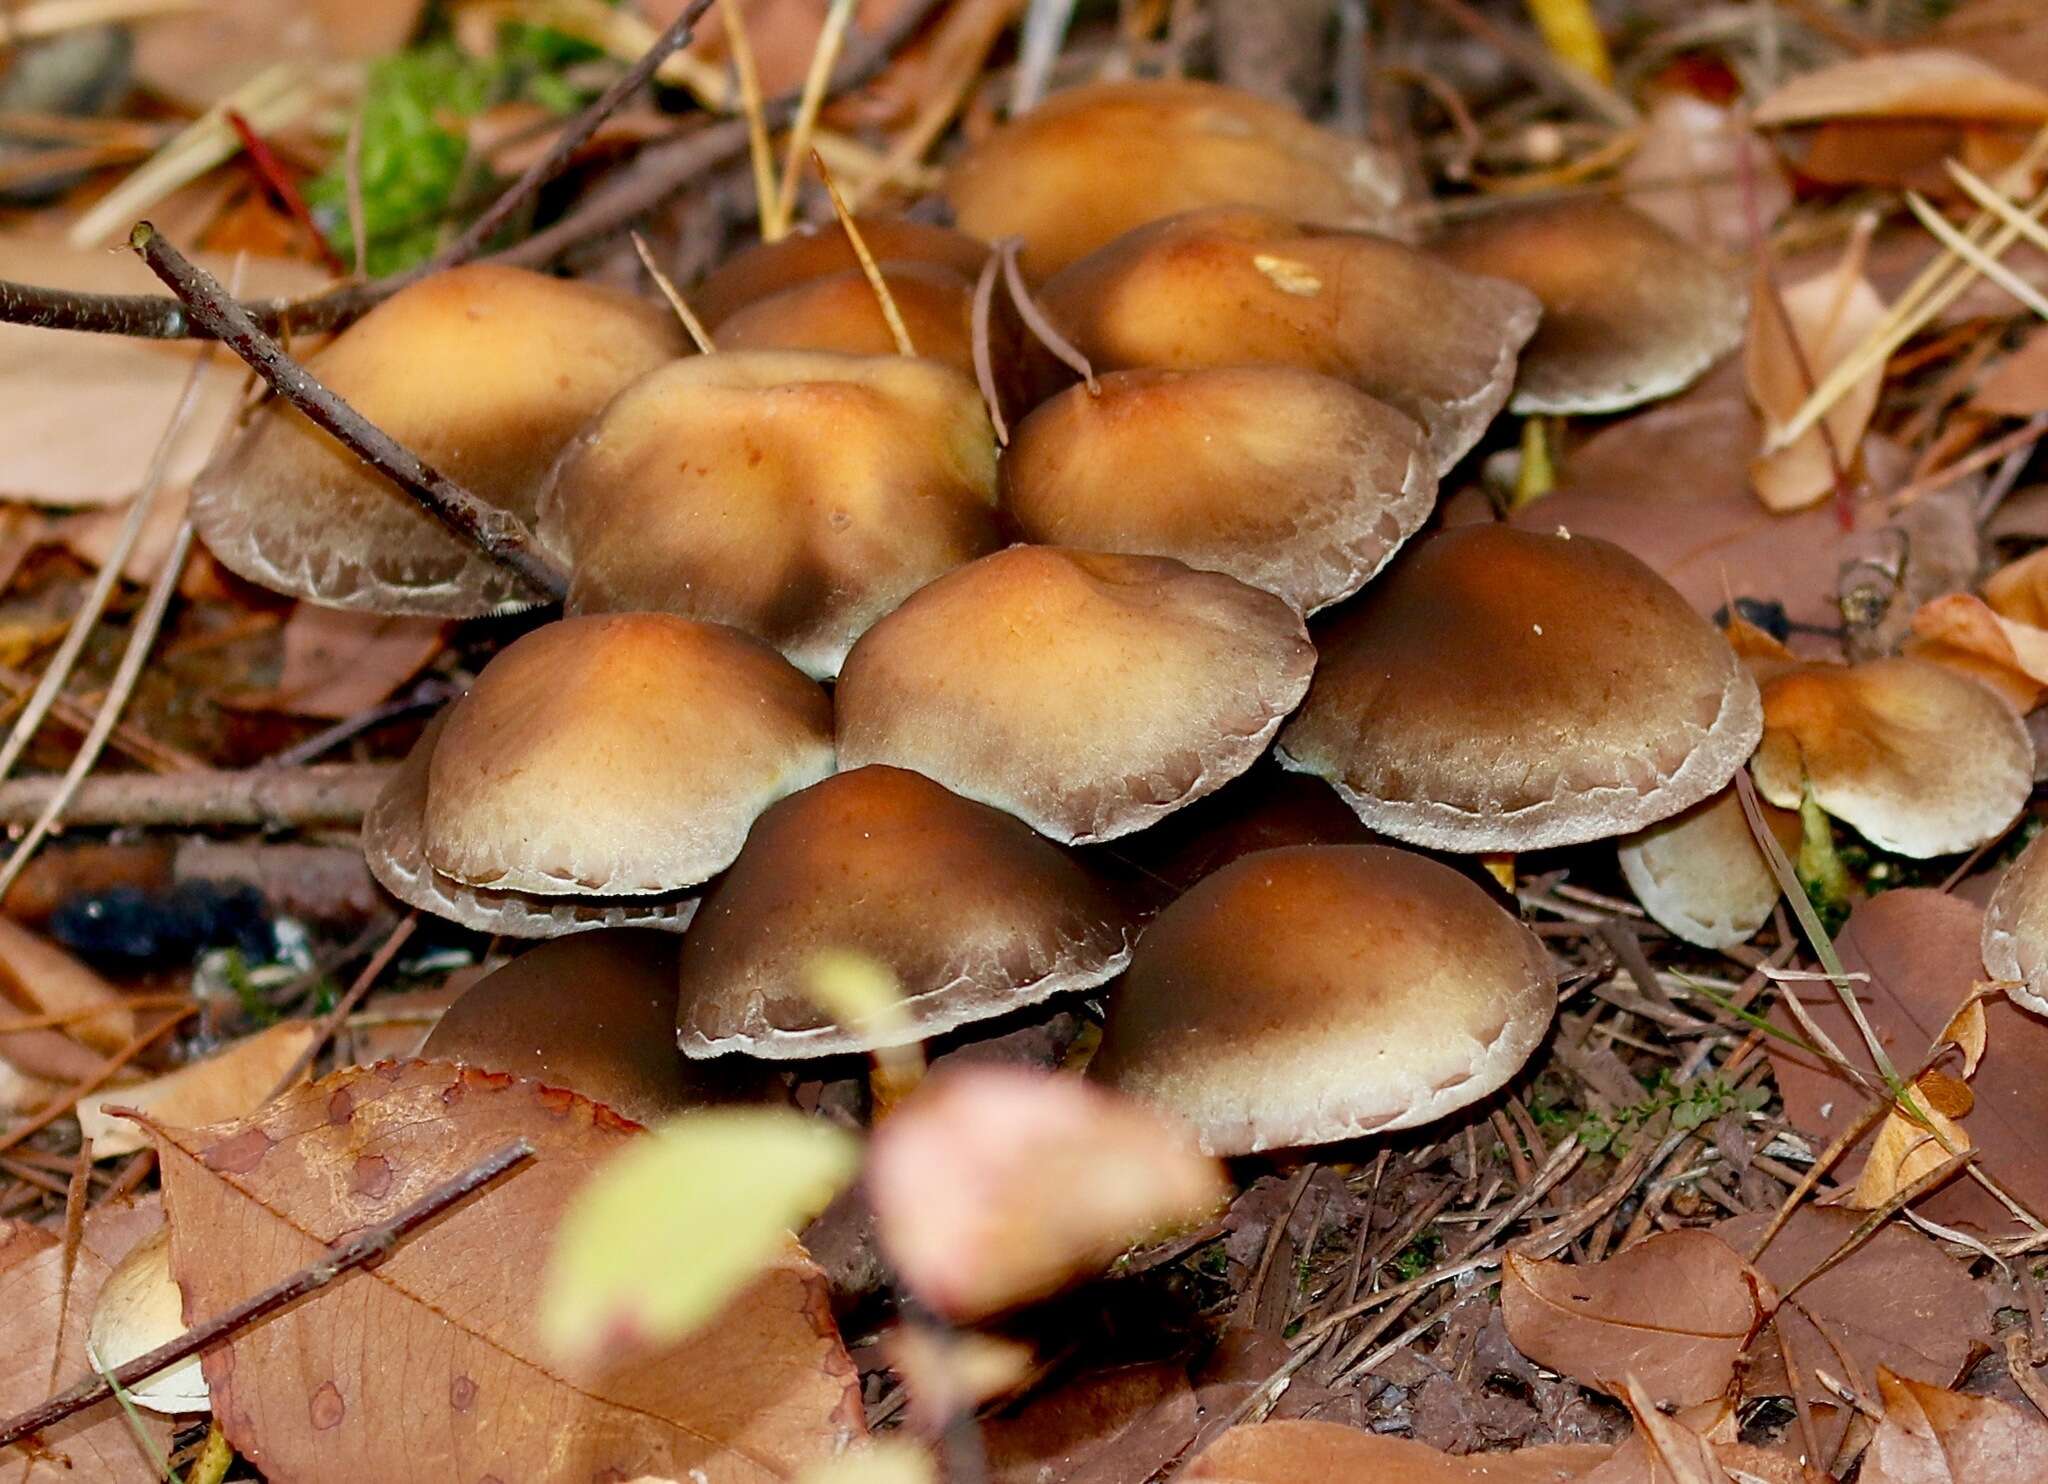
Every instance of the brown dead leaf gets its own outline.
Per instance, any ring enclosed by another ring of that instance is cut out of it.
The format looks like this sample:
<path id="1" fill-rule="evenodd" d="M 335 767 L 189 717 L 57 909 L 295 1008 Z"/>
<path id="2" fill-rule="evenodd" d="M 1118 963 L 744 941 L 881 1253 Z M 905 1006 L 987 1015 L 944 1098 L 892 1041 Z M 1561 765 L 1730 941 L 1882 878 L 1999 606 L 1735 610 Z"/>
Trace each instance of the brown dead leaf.
<path id="1" fill-rule="evenodd" d="M 143 1230 L 129 1208 L 115 1208 L 89 1216 L 83 1228 L 66 1298 L 60 1238 L 24 1222 L 0 1222 L 0 1316 L 4 1316 L 5 1343 L 0 1345 L 0 1416 L 12 1415 L 91 1373 L 86 1348 L 90 1317 L 102 1283 Z M 151 1484 L 162 1477 L 147 1448 L 167 1456 L 171 1428 L 161 1421 L 144 1420 L 140 1439 L 111 1399 L 86 1410 L 38 1435 L 41 1447 L 22 1444 L 0 1450 L 0 1474 L 12 1484 Z"/>
<path id="2" fill-rule="evenodd" d="M 64 950 L 4 917 L 0 917 L 0 1020 L 28 1016 L 78 1016 L 64 1021 L 64 1033 L 95 1051 L 108 1054 L 123 1047 L 136 1033 L 135 1017 L 118 990 Z M 0 1053 L 14 1040 L 12 1035 L 0 1038 Z"/>
<path id="3" fill-rule="evenodd" d="M 150 1137 L 137 1122 L 106 1110 L 109 1106 L 144 1112 L 156 1123 L 190 1129 L 253 1113 L 316 1037 L 315 1026 L 304 1020 L 287 1020 L 236 1041 L 208 1057 L 138 1084 L 89 1096 L 79 1102 L 76 1112 L 95 1159 L 124 1156 L 149 1146 Z"/>
<path id="4" fill-rule="evenodd" d="M 866 1180 L 882 1244 L 905 1283 L 937 1312 L 968 1322 L 1047 1295 L 1103 1266 L 1134 1244 L 1177 1227 L 1195 1224 L 1222 1206 L 1230 1191 L 1219 1162 L 1200 1153 L 1190 1131 L 1153 1109 L 1077 1079 L 1014 1066 L 972 1065 L 936 1072 L 877 1129 L 871 1144 Z"/>
<path id="5" fill-rule="evenodd" d="M 1967 1084 L 1935 1067 L 1918 1076 L 1912 1085 L 1914 1107 L 1911 1113 L 1895 1103 L 1880 1124 L 1854 1188 L 1839 1200 L 1846 1208 L 1869 1211 L 1885 1207 L 1917 1181 L 1932 1174 L 1947 1161 L 1975 1147 L 1968 1133 L 1958 1121 L 1974 1107 L 1974 1097 Z"/>
<path id="6" fill-rule="evenodd" d="M 1032 1398 L 1013 1413 L 989 1418 L 981 1428 L 991 1484 L 1143 1484 L 1184 1452 L 1197 1435 L 1198 1407 L 1185 1370 L 1177 1364 L 1160 1363 L 1126 1366 L 1082 1376 Z"/>
<path id="7" fill-rule="evenodd" d="M 211 0 L 187 12 L 145 18 L 136 28 L 135 70 L 143 85 L 196 111 L 210 105 L 284 57 L 310 64 L 370 58 L 402 47 L 417 25 L 425 0 L 305 0 L 282 6 L 271 0 Z"/>
<path id="8" fill-rule="evenodd" d="M 1876 1380 L 1885 1415 L 1864 1457 L 1859 1484 L 2035 1484 L 2042 1476 L 2044 1458 L 2048 1458 L 2048 1428 L 2040 1419 L 1994 1399 L 1954 1393 L 1879 1370 Z"/>
<path id="9" fill-rule="evenodd" d="M 1981 958 L 1981 908 L 1957 896 L 1910 888 L 1885 891 L 1857 905 L 1835 944 L 1847 970 L 1871 976 L 1854 984 L 1864 1013 L 1900 1074 L 1911 1073 L 1984 974 Z M 1976 1102 L 1968 1123 L 1984 1167 L 2034 1210 L 2048 1205 L 2048 1025 L 1999 997 L 1983 1005 L 1987 1051 L 1969 1083 Z M 1867 1097 L 1821 1057 L 1773 1036 L 1765 1045 L 1793 1128 L 1825 1145 L 1867 1107 Z M 1914 1209 L 1938 1222 L 1992 1234 L 2010 1232 L 2016 1223 L 2004 1207 L 1970 1180 L 1956 1180 L 1924 1198 Z M 1809 982 L 1782 986 L 1779 993 L 1798 993 L 1801 1003 L 1856 1067 L 1875 1075 L 1861 1037 L 1829 984 Z M 1805 1035 L 1781 1006 L 1769 1012 L 1774 1025 L 1802 1042 Z M 1852 1154 L 1843 1168 L 1858 1168 Z"/>
<path id="10" fill-rule="evenodd" d="M 2001 568 L 1986 579 L 1983 585 L 1984 600 L 1993 611 L 2006 620 L 2036 629 L 2048 629 L 2048 548 L 2042 548 Z"/>
<path id="11" fill-rule="evenodd" d="M 1781 286 L 1774 304 L 1771 284 L 1761 273 L 1752 295 L 1750 327 L 1743 360 L 1749 394 L 1761 415 L 1768 440 L 1800 410 L 1815 386 L 1856 348 L 1883 317 L 1886 306 L 1864 274 L 1864 242 L 1853 242 L 1833 271 Z M 1780 512 L 1799 509 L 1827 497 L 1835 488 L 1829 441 L 1845 466 L 1852 464 L 1883 387 L 1884 369 L 1880 364 L 1857 381 L 1832 407 L 1820 423 L 1784 449 L 1760 454 L 1750 466 L 1751 484 L 1767 509 Z"/>
<path id="12" fill-rule="evenodd" d="M 1939 20 L 1928 39 L 1942 46 L 1976 56 L 2003 70 L 2007 75 L 2048 91 L 2048 15 L 2035 0 L 1965 0 Z"/>
<path id="13" fill-rule="evenodd" d="M 1659 98 L 1645 116 L 1636 147 L 1619 172 L 1632 204 L 1678 234 L 1705 248 L 1733 252 L 1747 250 L 1752 213 L 1767 229 L 1790 202 L 1790 193 L 1778 164 L 1733 111 L 1688 94 L 1676 93 Z M 1750 178 L 1746 186 L 1741 177 L 1746 149 Z"/>
<path id="14" fill-rule="evenodd" d="M 518 1136 L 532 1141 L 538 1157 L 410 1239 L 379 1267 L 353 1274 L 205 1356 L 215 1413 L 235 1447 L 272 1478 L 316 1482 L 403 1478 L 526 1480 L 661 1475 L 712 1484 L 778 1478 L 862 1432 L 859 1391 L 817 1270 L 799 1257 L 780 1260 L 691 1339 L 646 1362 L 570 1381 L 543 1364 L 534 1322 L 541 1264 L 562 1211 L 580 1184 L 637 1129 L 574 1093 L 439 1062 L 397 1062 L 344 1070 L 289 1092 L 244 1121 L 201 1130 L 155 1129 L 172 1235 L 172 1264 L 192 1313 L 211 1314 L 316 1259 L 329 1243 L 384 1219 Z"/>
<path id="15" fill-rule="evenodd" d="M 1970 409 L 1995 415 L 2020 418 L 2031 417 L 2048 410 L 2048 325 L 2040 325 L 2033 328 L 2020 346 L 1995 364 L 1978 385 L 1969 403 Z"/>
<path id="16" fill-rule="evenodd" d="M 2048 691 L 2048 631 L 2004 619 L 1983 600 L 1971 594 L 1952 593 L 1923 604 L 1914 615 L 1905 653 L 1959 670 L 1990 686 L 2021 714 L 2031 711 Z"/>
<path id="17" fill-rule="evenodd" d="M 1887 51 L 1816 69 L 1792 78 L 1758 105 L 1753 116 L 1759 127 L 1774 127 L 1844 118 L 1883 119 L 1925 119 L 2024 125 L 2048 122 L 2048 92 L 2015 81 L 1988 63 L 1964 53 L 1934 48 Z"/>
<path id="18" fill-rule="evenodd" d="M 1730 1388 L 1737 1360 L 1777 1299 L 1770 1283 L 1720 1239 L 1704 1231 L 1680 1230 L 1659 1234 L 1600 1263 L 1582 1264 L 1524 1258 L 1510 1251 L 1502 1268 L 1501 1301 L 1508 1332 L 1516 1347 L 1543 1366 L 1618 1396 L 1631 1376 L 1659 1403 L 1693 1404 L 1720 1397 Z"/>
<path id="19" fill-rule="evenodd" d="M 1182 1475 L 1183 1479 L 1219 1484 L 1335 1484 L 1339 1481 L 1398 1481 L 1402 1484 L 1567 1484 L 1596 1477 L 1598 1468 L 1613 1456 L 1609 1448 L 1591 1445 L 1542 1445 L 1512 1452 L 1453 1456 L 1412 1441 L 1323 1422 L 1287 1421 L 1233 1427 L 1221 1435 Z"/>
<path id="20" fill-rule="evenodd" d="M 238 708 L 272 710 L 328 719 L 345 719 L 380 704 L 420 671 L 441 650 L 448 626 L 439 619 L 386 615 L 321 607 L 301 602 L 282 626 L 283 662 L 276 688 L 266 691 L 237 693 L 224 699 Z"/>

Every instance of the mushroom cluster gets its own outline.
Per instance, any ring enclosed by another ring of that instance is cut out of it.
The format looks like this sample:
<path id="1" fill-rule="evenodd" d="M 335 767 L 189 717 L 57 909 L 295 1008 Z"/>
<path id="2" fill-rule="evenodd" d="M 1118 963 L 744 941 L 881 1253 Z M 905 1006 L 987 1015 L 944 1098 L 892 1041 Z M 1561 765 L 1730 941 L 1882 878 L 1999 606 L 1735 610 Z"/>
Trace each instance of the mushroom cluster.
<path id="1" fill-rule="evenodd" d="M 473 929 L 529 939 L 638 928 L 539 950 L 440 1038 L 439 1052 L 602 1082 L 583 1054 L 592 1022 L 637 1038 L 658 1017 L 690 1061 L 826 1057 L 949 1032 L 1069 993 L 1103 991 L 1108 1019 L 1091 1076 L 1180 1113 L 1217 1155 L 1348 1138 L 1434 1120 L 1501 1087 L 1540 1044 L 1556 998 L 1549 955 L 1492 889 L 1478 856 L 1615 840 L 1648 909 L 1688 938 L 1732 941 L 1770 902 L 1702 903 L 1680 885 L 1694 859 L 1744 854 L 1728 787 L 1753 754 L 1767 798 L 1855 797 L 1814 717 L 1888 704 L 1883 676 L 1783 674 L 1764 689 L 1725 636 L 1647 565 L 1602 539 L 1491 523 L 1430 529 L 1440 479 L 1470 455 L 1501 410 L 1606 410 L 1676 391 L 1733 346 L 1742 298 L 1696 251 L 1618 205 L 1493 225 L 1421 247 L 1400 237 L 1397 178 L 1375 154 L 1260 101 L 1203 83 L 1130 82 L 1075 89 L 997 131 L 952 167 L 944 191 L 959 228 L 859 218 L 873 273 L 836 228 L 743 250 L 690 291 L 710 345 L 695 355 L 651 306 L 511 268 L 458 268 L 409 286 L 319 351 L 311 369 L 373 419 L 526 523 L 568 574 L 566 613 L 504 646 L 422 738 L 363 830 L 372 869 L 398 898 Z M 224 564 L 314 602 L 480 616 L 523 601 L 514 584 L 275 403 L 259 412 L 205 478 L 194 514 Z M 902 1017 L 839 1021 L 805 991 L 808 967 L 828 949 L 863 953 L 901 983 Z M 633 1063 L 632 1112 L 718 1092 L 671 1065 L 663 1052 Z M 1945 847 L 1969 821 L 1921 816 L 1898 840 Z M 586 1010 L 550 1049 L 549 994 Z M 1626 303 L 1586 292 L 1622 265 Z"/>

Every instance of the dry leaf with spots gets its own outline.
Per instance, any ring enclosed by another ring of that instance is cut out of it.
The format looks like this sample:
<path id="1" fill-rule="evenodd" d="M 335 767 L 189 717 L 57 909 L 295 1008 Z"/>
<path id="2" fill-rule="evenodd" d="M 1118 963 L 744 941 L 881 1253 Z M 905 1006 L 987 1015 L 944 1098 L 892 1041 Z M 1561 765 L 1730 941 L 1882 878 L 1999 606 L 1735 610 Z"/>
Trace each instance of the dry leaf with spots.
<path id="1" fill-rule="evenodd" d="M 1859 1477 L 1860 1484 L 2038 1484 L 2048 1457 L 2048 1427 L 2037 1417 L 1990 1398 L 1964 1395 L 1901 1377 L 1882 1368 L 1877 1374 L 1878 1395 L 1885 1414 L 1865 1455 Z"/>
<path id="2" fill-rule="evenodd" d="M 1099 1270 L 1131 1246 L 1176 1227 L 1196 1224 L 1223 1206 L 1230 1191 L 1219 1162 L 1200 1153 L 1191 1132 L 1167 1115 L 1078 1079 L 1010 1066 L 984 1065 L 937 1071 L 875 1131 L 866 1179 L 881 1243 L 906 1285 L 940 1314 L 966 1323 L 1042 1297 Z"/>
<path id="3" fill-rule="evenodd" d="M 196 1128 L 252 1113 L 267 1098 L 315 1039 L 315 1026 L 303 1020 L 287 1020 L 235 1041 L 208 1057 L 149 1080 L 81 1099 L 76 1112 L 95 1159 L 128 1155 L 148 1146 L 151 1137 L 132 1119 L 107 1111 L 112 1108 L 145 1112 L 157 1124 Z"/>
<path id="4" fill-rule="evenodd" d="M 1803 407 L 1814 388 L 1861 343 L 1884 316 L 1886 306 L 1863 272 L 1866 243 L 1861 236 L 1853 241 L 1833 271 L 1784 286 L 1776 294 L 1762 273 L 1753 293 L 1744 365 L 1749 394 L 1764 423 L 1765 443 L 1750 467 L 1751 485 L 1767 509 L 1784 513 L 1814 504 L 1835 491 L 1833 454 L 1845 468 L 1852 468 L 1884 383 L 1884 367 L 1881 363 L 1856 380 L 1818 423 L 1783 448 L 1771 448 L 1779 433 Z"/>
<path id="5" fill-rule="evenodd" d="M 1618 1396 L 1630 1376 L 1659 1404 L 1693 1404 L 1722 1396 L 1732 1385 L 1737 1361 L 1777 1301 L 1772 1284 L 1722 1240 L 1704 1231 L 1680 1230 L 1659 1234 L 1600 1262 L 1587 1264 L 1531 1259 L 1509 1251 L 1502 1269 L 1501 1303 L 1509 1336 L 1518 1349 L 1543 1366 Z"/>
<path id="6" fill-rule="evenodd" d="M 1952 667 L 1989 685 L 2022 715 L 2033 709 L 2048 692 L 2048 631 L 2005 619 L 1978 596 L 1954 592 L 1925 603 L 1914 614 L 1904 653 Z"/>
<path id="7" fill-rule="evenodd" d="M 175 1272 L 192 1314 L 213 1314 L 317 1259 L 333 1241 L 384 1220 L 516 1138 L 531 1140 L 538 1155 L 408 1239 L 378 1267 L 352 1274 L 206 1354 L 204 1368 L 218 1418 L 234 1446 L 270 1479 L 305 1484 L 387 1478 L 514 1481 L 655 1475 L 712 1484 L 778 1479 L 863 1432 L 858 1385 L 817 1270 L 796 1253 L 772 1265 L 690 1341 L 626 1366 L 570 1381 L 544 1359 L 535 1304 L 547 1241 L 577 1189 L 640 1131 L 587 1099 L 540 1084 L 433 1061 L 350 1068 L 292 1090 L 241 1122 L 199 1130 L 156 1128 Z"/>
<path id="8" fill-rule="evenodd" d="M 1324 1422 L 1282 1421 L 1232 1427 L 1215 1440 L 1180 1477 L 1205 1484 L 1336 1484 L 1340 1481 L 1398 1481 L 1402 1484 L 1566 1484 L 1590 1477 L 1593 1470 L 1611 1457 L 1612 1449 L 1590 1445 L 1544 1445 L 1511 1452 L 1452 1456 L 1416 1442 Z"/>
<path id="9" fill-rule="evenodd" d="M 282 626 L 283 665 L 275 689 L 238 693 L 226 699 L 234 706 L 329 719 L 346 719 L 382 703 L 430 662 L 443 646 L 448 628 L 443 620 L 336 609 L 301 602 Z"/>
<path id="10" fill-rule="evenodd" d="M 57 1236 L 23 1222 L 0 1222 L 0 1316 L 4 1316 L 5 1343 L 0 1345 L 0 1416 L 11 1416 L 92 1373 L 87 1354 L 89 1320 L 104 1281 L 154 1215 L 137 1207 L 94 1212 L 84 1224 L 66 1294 L 62 1243 Z M 79 1413 L 37 1435 L 40 1444 L 0 1448 L 0 1475 L 11 1484 L 151 1484 L 163 1477 L 149 1450 L 162 1457 L 169 1452 L 170 1428 L 166 1423 L 145 1420 L 139 1437 L 111 1399 Z"/>

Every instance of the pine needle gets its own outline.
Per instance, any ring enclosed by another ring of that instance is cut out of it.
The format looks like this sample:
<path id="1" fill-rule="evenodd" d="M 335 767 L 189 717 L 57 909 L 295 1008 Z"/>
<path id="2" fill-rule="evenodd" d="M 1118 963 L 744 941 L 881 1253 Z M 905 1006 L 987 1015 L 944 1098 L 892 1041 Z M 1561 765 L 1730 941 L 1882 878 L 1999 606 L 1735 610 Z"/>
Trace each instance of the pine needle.
<path id="1" fill-rule="evenodd" d="M 717 350 L 709 332 L 687 303 L 669 276 L 659 266 L 642 234 L 636 230 L 628 234 L 642 264 L 701 353 L 712 354 Z"/>
<path id="2" fill-rule="evenodd" d="M 773 242 L 786 235 L 793 221 L 802 161 L 810 151 L 809 141 L 854 10 L 855 0 L 832 0 L 815 46 L 790 134 L 772 225 L 764 223 L 763 238 Z"/>
<path id="3" fill-rule="evenodd" d="M 880 270 L 821 155 L 814 151 L 812 157 L 827 191 L 841 227 L 875 296 L 899 354 L 915 358 L 917 351 L 900 311 Z"/>

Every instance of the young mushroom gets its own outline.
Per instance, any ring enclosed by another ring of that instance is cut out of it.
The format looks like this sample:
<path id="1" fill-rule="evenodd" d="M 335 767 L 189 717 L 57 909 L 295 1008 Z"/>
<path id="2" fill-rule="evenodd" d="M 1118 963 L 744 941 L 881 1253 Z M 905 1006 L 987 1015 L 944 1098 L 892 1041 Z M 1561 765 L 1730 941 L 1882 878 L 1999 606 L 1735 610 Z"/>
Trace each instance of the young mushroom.
<path id="1" fill-rule="evenodd" d="M 1370 828 L 1408 843 L 1461 852 L 1522 851 L 1631 833 L 1699 802 L 1725 786 L 1753 749 L 1763 725 L 1757 687 L 1719 632 L 1663 580 L 1619 548 L 1588 538 L 1544 536 L 1490 524 L 1450 528 L 1413 547 L 1318 636 L 1323 658 L 1307 702 L 1279 738 L 1282 764 L 1328 779 Z"/>
<path id="2" fill-rule="evenodd" d="M 1021 423 L 1000 466 L 1004 509 L 1029 540 L 1050 544 L 1171 557 L 1272 592 L 1306 613 L 1357 592 L 1426 520 L 1436 500 L 1435 462 L 1415 421 L 1344 382 L 1293 366 L 1117 371 L 1101 377 L 1098 393 L 1077 385 L 1042 404 Z"/>
<path id="3" fill-rule="evenodd" d="M 976 386 L 964 374 L 928 359 L 817 352 L 725 350 L 672 363 L 625 390 L 566 451 L 541 501 L 541 537 L 571 569 L 570 612 L 663 611 L 732 626 L 775 646 L 812 677 L 831 677 L 862 632 L 926 582 L 997 547 L 995 438 Z"/>
<path id="4" fill-rule="evenodd" d="M 1067 268 L 1044 285 L 1038 297 L 1047 317 L 1101 372 L 1136 367 L 1180 369 L 1267 363 L 1301 367 L 1343 380 L 1415 419 L 1425 428 L 1439 472 L 1469 451 L 1510 396 L 1518 353 L 1538 327 L 1538 300 L 1519 285 L 1469 274 L 1395 241 L 1368 235 L 1303 227 L 1271 213 L 1235 207 L 1187 213 L 1134 230 Z"/>
<path id="5" fill-rule="evenodd" d="M 1760 795 L 1783 808 L 1797 808 L 1808 789 L 1821 809 L 1893 854 L 1924 858 L 1968 850 L 1998 838 L 2016 821 L 2033 788 L 2034 750 L 2024 725 L 1994 690 L 1975 679 L 1924 659 L 1883 658 L 1854 666 L 1805 664 L 1770 677 L 1763 687 L 1764 733 L 1751 768 Z"/>
<path id="6" fill-rule="evenodd" d="M 950 167 L 944 191 L 962 228 L 984 239 L 1023 238 L 1023 266 L 1034 276 L 1049 275 L 1135 228 L 1171 215 L 1208 206 L 1243 204 L 1330 226 L 1391 227 L 1401 195 L 1398 170 L 1376 148 L 1311 125 L 1294 110 L 1245 91 L 1200 81 L 1146 80 L 1095 84 L 1060 92 L 975 145 Z"/>
<path id="7" fill-rule="evenodd" d="M 475 982 L 446 1010 L 418 1053 L 419 1058 L 447 1060 L 572 1090 L 644 1125 L 733 1095 L 739 1088 L 729 1075 L 688 1062 L 675 1047 L 677 938 L 664 932 L 612 931 L 567 938 L 532 948 Z"/>
<path id="8" fill-rule="evenodd" d="M 1510 405 L 1517 412 L 1575 414 L 1615 411 L 1678 392 L 1742 342 L 1748 303 L 1738 281 L 1690 243 L 1624 203 L 1595 200 L 1492 212 L 1459 226 L 1432 245 L 1431 251 L 1462 270 L 1519 283 L 1542 301 L 1542 321 L 1521 355 L 1519 378 Z"/>
<path id="9" fill-rule="evenodd" d="M 916 770 L 962 795 L 1007 810 L 1056 840 L 1082 844 L 1128 834 L 1216 789 L 1251 765 L 1307 689 L 1316 656 L 1299 617 L 1280 600 L 1221 574 L 1198 572 L 1169 559 L 1017 545 L 936 580 L 867 632 L 848 656 L 837 689 L 840 762 L 848 768 L 879 762 Z"/>
<path id="10" fill-rule="evenodd" d="M 474 264 L 432 275 L 399 291 L 306 360 L 307 368 L 346 403 L 442 473 L 529 522 L 543 480 L 563 446 L 623 387 L 683 352 L 681 332 L 667 311 L 607 289 L 511 268 Z M 194 484 L 192 515 L 198 534 L 224 566 L 262 585 L 326 605 L 374 611 L 468 617 L 535 601 L 517 578 L 452 533 L 289 405 L 274 399 L 259 409 Z"/>
<path id="11" fill-rule="evenodd" d="M 1721 951 L 1746 941 L 1767 922 L 1781 895 L 1780 885 L 1756 841 L 1735 790 L 1726 788 L 1705 801 L 1617 842 L 1619 869 L 1649 917 L 1685 942 Z M 1779 846 L 1790 856 L 1797 857 L 1803 828 L 1798 813 L 1763 803 L 1764 818 Z"/>
<path id="12" fill-rule="evenodd" d="M 1194 1125 L 1205 1152 L 1222 1156 L 1323 1143 L 1425 1123 L 1483 1098 L 1509 1080 L 1538 1046 L 1554 1012 L 1556 984 L 1552 962 L 1537 937 L 1458 872 L 1418 854 L 1384 846 L 1290 847 L 1243 856 L 1194 887 L 1150 925 L 1110 1006 L 1103 1041 L 1088 1073 L 1115 1090 L 1156 1103 Z"/>
<path id="13" fill-rule="evenodd" d="M 497 654 L 426 742 L 425 789 L 401 774 L 385 801 L 420 800 L 416 819 L 393 809 L 365 834 L 374 869 L 416 830 L 419 874 L 463 888 L 584 902 L 595 908 L 646 905 L 676 917 L 676 905 L 646 901 L 696 886 L 731 863 L 755 817 L 772 802 L 832 772 L 831 706 L 823 691 L 759 642 L 726 628 L 661 613 L 568 618 L 529 633 Z"/>
<path id="14" fill-rule="evenodd" d="M 964 799 L 919 774 L 883 765 L 842 772 L 779 802 L 760 817 L 732 868 L 709 890 L 681 952 L 678 1024 L 684 1053 L 702 1058 L 735 1051 L 772 1059 L 874 1050 L 907 1038 L 921 1039 L 1105 982 L 1125 968 L 1134 934 L 1126 914 L 1106 887 L 1066 852 L 1002 811 Z M 805 994 L 803 976 L 819 953 L 857 951 L 888 968 L 902 988 L 904 1017 L 899 1034 L 835 1023 Z"/>

